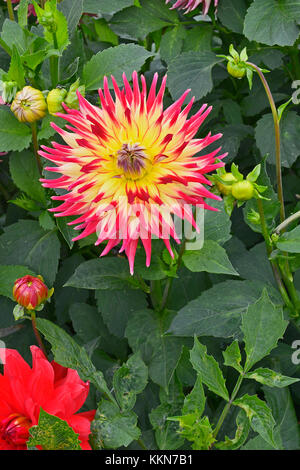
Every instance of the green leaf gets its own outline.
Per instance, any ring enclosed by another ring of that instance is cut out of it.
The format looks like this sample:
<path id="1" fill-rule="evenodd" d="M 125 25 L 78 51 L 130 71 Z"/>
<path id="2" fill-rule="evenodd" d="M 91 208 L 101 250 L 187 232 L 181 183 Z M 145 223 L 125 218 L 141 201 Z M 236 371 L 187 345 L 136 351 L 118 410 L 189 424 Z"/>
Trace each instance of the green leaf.
<path id="1" fill-rule="evenodd" d="M 182 25 L 177 25 L 166 32 L 162 37 L 160 48 L 160 55 L 163 60 L 168 63 L 173 59 L 180 54 L 183 46 L 183 40 L 186 35 L 186 31 Z"/>
<path id="2" fill-rule="evenodd" d="M 97 34 L 100 41 L 110 43 L 116 46 L 119 44 L 119 40 L 117 35 L 112 31 L 106 21 L 102 18 L 100 18 L 94 22 L 94 26 Z"/>
<path id="3" fill-rule="evenodd" d="M 127 362 L 120 367 L 114 374 L 113 381 L 113 385 L 117 400 L 120 406 L 123 411 L 129 411 L 134 407 L 136 400 L 136 396 L 143 391 L 147 384 L 148 378 L 148 370 L 141 358 L 140 353 L 136 353 L 129 358 Z"/>
<path id="4" fill-rule="evenodd" d="M 281 120 L 281 149 L 282 165 L 288 168 L 293 165 L 300 154 L 300 145 L 298 137 L 300 130 L 300 117 L 293 111 L 287 111 L 283 116 Z M 268 162 L 274 165 L 276 164 L 275 153 L 275 139 L 273 118 L 271 114 L 265 114 L 258 122 L 255 131 L 256 143 L 262 155 L 271 154 Z M 268 140 L 264 137 L 268 135 Z"/>
<path id="5" fill-rule="evenodd" d="M 91 439 L 98 449 L 102 447 L 113 449 L 116 449 L 123 446 L 127 447 L 131 442 L 138 439 L 141 433 L 137 425 L 137 415 L 131 411 L 120 413 L 118 406 L 103 399 L 100 403 L 96 413 L 95 418 L 91 425 L 91 430 L 92 434 Z"/>
<path id="6" fill-rule="evenodd" d="M 288 322 L 284 319 L 282 309 L 275 306 L 270 299 L 267 290 L 264 288 L 261 298 L 253 304 L 251 304 L 242 318 L 242 324 L 241 329 L 244 335 L 245 349 L 247 356 L 245 367 L 245 372 L 249 371 L 254 364 L 269 354 L 271 350 L 275 348 L 279 339 L 282 338 L 287 326 Z"/>
<path id="7" fill-rule="evenodd" d="M 135 312 L 144 309 L 148 306 L 146 295 L 140 290 L 135 290 L 126 288 L 121 290 L 114 290 L 113 296 L 111 290 L 96 290 L 95 293 L 98 309 L 101 313 L 104 321 L 110 332 L 118 337 L 123 338 L 124 336 L 126 326 L 129 319 Z"/>
<path id="8" fill-rule="evenodd" d="M 269 45 L 292 46 L 299 36 L 300 8 L 300 4 L 294 0 L 254 0 L 247 12 L 244 25 L 244 35 L 250 40 Z"/>
<path id="9" fill-rule="evenodd" d="M 234 439 L 227 438 L 229 437 L 225 435 L 225 441 L 216 443 L 215 447 L 220 450 L 234 450 L 238 449 L 243 445 L 247 438 L 249 434 L 250 427 L 250 423 L 246 413 L 241 409 L 237 416 L 236 421 L 237 427 Z"/>
<path id="10" fill-rule="evenodd" d="M 68 225 L 68 223 L 74 220 L 74 216 L 68 216 L 66 217 L 60 217 L 56 219 L 56 222 L 57 226 L 63 237 L 67 243 L 70 249 L 72 249 L 75 243 L 71 240 L 74 238 L 79 234 L 74 230 L 73 226 Z"/>
<path id="11" fill-rule="evenodd" d="M 112 28 L 116 34 L 127 39 L 144 39 L 150 33 L 171 25 L 178 23 L 178 16 L 176 12 L 171 10 L 165 3 L 160 0 L 151 0 L 151 3 L 147 0 L 140 0 L 141 8 L 137 7 L 133 7 L 125 9 L 114 15 L 112 19 Z"/>
<path id="12" fill-rule="evenodd" d="M 46 412 L 41 407 L 39 418 L 38 425 L 31 427 L 29 433 L 30 431 L 31 436 L 27 443 L 28 447 L 42 446 L 42 450 L 80 450 L 81 448 L 78 436 L 68 424 L 67 422 Z"/>
<path id="13" fill-rule="evenodd" d="M 18 17 L 18 23 L 21 27 L 26 28 L 28 23 L 28 8 L 29 0 L 20 0 L 18 7 L 18 13 L 17 11 Z"/>
<path id="14" fill-rule="evenodd" d="M 45 337 L 47 341 L 51 344 L 51 348 L 56 362 L 65 367 L 77 370 L 78 373 L 82 379 L 91 381 L 101 392 L 106 394 L 114 402 L 114 398 L 108 388 L 102 372 L 97 370 L 91 361 L 85 349 L 77 344 L 75 340 L 64 331 L 64 330 L 48 320 L 39 318 L 37 318 L 37 328 Z"/>
<path id="15" fill-rule="evenodd" d="M 222 245 L 231 238 L 231 219 L 225 211 L 223 201 L 210 201 L 209 204 L 210 206 L 218 209 L 218 212 L 208 210 L 204 212 L 204 224 L 205 240 L 212 240 Z"/>
<path id="16" fill-rule="evenodd" d="M 281 235 L 276 243 L 277 248 L 285 252 L 298 253 L 300 253 L 300 225 L 294 229 Z"/>
<path id="17" fill-rule="evenodd" d="M 85 13 L 98 14 L 111 14 L 121 10 L 134 4 L 134 0 L 110 0 L 109 2 L 106 0 L 83 0 L 83 8 Z"/>
<path id="18" fill-rule="evenodd" d="M 131 277 L 128 266 L 128 261 L 123 258 L 115 257 L 105 257 L 107 258 L 94 259 L 84 262 L 78 266 L 75 272 L 65 284 L 65 286 L 68 286 L 86 289 L 99 289 L 103 290 L 108 289 L 117 289 L 127 287 L 130 285 Z"/>
<path id="19" fill-rule="evenodd" d="M 46 203 L 46 198 L 45 191 L 41 184 L 39 180 L 40 176 L 36 161 L 32 152 L 28 151 L 24 151 L 26 152 L 18 153 L 16 152 L 10 155 L 9 161 L 10 171 L 13 180 L 16 185 L 20 190 L 25 192 L 29 196 L 36 201 L 41 202 L 44 206 Z"/>
<path id="20" fill-rule="evenodd" d="M 168 69 L 168 87 L 174 100 L 178 99 L 187 89 L 191 89 L 191 95 L 195 96 L 195 100 L 199 100 L 212 90 L 213 86 L 212 76 L 211 76 L 213 67 L 222 60 L 213 53 L 206 50 L 206 52 L 186 52 L 178 56 L 170 62 Z"/>
<path id="21" fill-rule="evenodd" d="M 31 130 L 26 124 L 19 122 L 7 106 L 0 105 L 0 152 L 17 151 L 21 151 L 26 148 L 28 148 L 31 142 Z"/>
<path id="22" fill-rule="evenodd" d="M 271 388 L 264 386 L 263 389 L 268 404 L 272 410 L 272 413 L 277 424 L 284 449 L 289 450 L 300 450 L 300 437 L 299 426 L 292 398 L 288 388 Z"/>
<path id="23" fill-rule="evenodd" d="M 4 232 L 0 237 L 0 264 L 19 265 L 24 265 L 31 269 L 37 274 L 41 274 L 44 278 L 47 285 L 51 287 L 54 281 L 57 270 L 60 253 L 60 244 L 55 231 L 46 231 L 42 229 L 37 221 L 29 220 L 21 220 L 5 228 Z"/>
<path id="24" fill-rule="evenodd" d="M 274 440 L 274 433 L 275 421 L 273 417 L 271 409 L 267 405 L 264 401 L 260 400 L 256 395 L 251 396 L 247 394 L 242 397 L 234 401 L 233 405 L 239 406 L 241 408 L 245 411 L 247 416 L 250 421 L 250 424 L 253 430 L 261 435 L 261 437 L 269 443 L 272 447 L 277 448 L 277 444 Z"/>
<path id="25" fill-rule="evenodd" d="M 107 75 L 111 87 L 111 83 L 110 75 L 114 76 L 119 85 L 122 83 L 122 74 L 125 73 L 130 80 L 130 76 L 135 69 L 138 72 L 147 59 L 153 55 L 142 47 L 134 44 L 123 44 L 118 46 L 101 51 L 94 55 L 91 60 L 84 65 L 82 82 L 86 87 L 87 90 L 95 90 L 103 86 L 103 77 Z"/>
<path id="26" fill-rule="evenodd" d="M 76 28 L 83 13 L 83 0 L 63 0 L 63 2 L 62 3 L 58 5 L 58 9 L 62 12 L 67 21 L 69 34 L 71 36 L 74 32 Z"/>
<path id="27" fill-rule="evenodd" d="M 241 359 L 241 355 L 238 340 L 236 340 L 228 346 L 225 351 L 222 352 L 224 359 L 224 365 L 235 368 L 239 373 L 243 372 L 243 369 L 240 363 L 242 358 Z"/>
<path id="28" fill-rule="evenodd" d="M 286 387 L 290 385 L 299 381 L 300 379 L 285 376 L 279 373 L 269 369 L 265 368 L 258 368 L 253 371 L 246 374 L 245 377 L 249 379 L 253 379 L 262 384 L 266 385 L 270 387 L 276 387 L 281 388 Z"/>
<path id="29" fill-rule="evenodd" d="M 192 443 L 191 447 L 194 450 L 209 450 L 215 441 L 212 427 L 207 416 L 205 416 L 200 419 L 198 413 L 193 413 L 178 417 L 172 417 L 168 419 L 180 422 L 180 428 L 179 432 L 181 436 Z"/>
<path id="30" fill-rule="evenodd" d="M 168 331 L 174 335 L 179 336 L 192 336 L 195 334 L 199 336 L 230 337 L 235 337 L 240 336 L 239 327 L 243 316 L 247 310 L 248 306 L 259 298 L 265 284 L 261 282 L 253 281 L 235 281 L 231 280 L 219 283 L 204 292 L 198 297 L 185 305 L 176 315 Z M 281 300 L 277 292 L 273 287 L 268 285 L 269 292 L 275 302 L 280 304 Z"/>
<path id="31" fill-rule="evenodd" d="M 125 334 L 128 339 L 130 346 L 134 352 L 141 351 L 142 357 L 149 369 L 149 375 L 151 379 L 162 387 L 167 388 L 173 375 L 181 355 L 183 343 L 181 339 L 163 335 L 167 329 L 174 314 L 170 314 L 163 318 L 159 318 L 152 310 L 142 310 L 133 313 L 128 322 Z"/>
<path id="32" fill-rule="evenodd" d="M 55 227 L 55 223 L 49 212 L 46 210 L 41 213 L 39 217 L 39 223 L 41 227 L 45 230 L 51 230 Z"/>
<path id="33" fill-rule="evenodd" d="M 221 4 L 218 7 L 218 19 L 220 19 L 221 23 L 232 31 L 236 33 L 242 34 L 243 30 L 244 23 L 244 19 L 247 9 L 245 0 L 228 0 L 219 3 Z"/>
<path id="34" fill-rule="evenodd" d="M 12 292 L 13 290 L 14 282 L 18 279 L 26 275 L 31 275 L 35 276 L 35 273 L 26 267 L 24 266 L 10 266 L 0 265 L 0 295 L 8 297 L 14 300 Z"/>
<path id="35" fill-rule="evenodd" d="M 193 349 L 190 352 L 190 358 L 193 368 L 196 370 L 200 377 L 202 382 L 207 385 L 210 390 L 220 396 L 227 401 L 229 400 L 229 396 L 221 370 L 217 362 L 214 357 L 207 354 L 207 348 L 199 342 L 196 336 L 195 336 Z"/>
<path id="36" fill-rule="evenodd" d="M 16 82 L 18 86 L 19 89 L 22 89 L 25 85 L 25 79 L 24 77 L 25 73 L 23 67 L 21 58 L 19 53 L 16 47 L 13 44 L 12 53 L 10 67 L 6 76 L 7 80 L 11 80 Z"/>
<path id="37" fill-rule="evenodd" d="M 28 45 L 28 32 L 25 32 L 17 22 L 6 19 L 4 22 L 2 27 L 1 38 L 11 49 L 15 46 L 20 54 L 26 52 Z"/>
<path id="38" fill-rule="evenodd" d="M 192 413 L 197 413 L 200 417 L 204 411 L 206 399 L 203 388 L 202 383 L 201 376 L 202 375 L 198 374 L 195 384 L 191 392 L 186 396 L 184 400 L 184 404 L 182 410 L 182 414 L 184 415 Z"/>
<path id="39" fill-rule="evenodd" d="M 190 270 L 194 272 L 199 272 L 203 271 L 212 273 L 232 275 L 237 276 L 239 275 L 233 267 L 227 256 L 225 249 L 215 242 L 211 240 L 205 240 L 203 247 L 199 250 L 193 250 L 185 251 L 183 257 L 183 261 L 186 267 Z"/>

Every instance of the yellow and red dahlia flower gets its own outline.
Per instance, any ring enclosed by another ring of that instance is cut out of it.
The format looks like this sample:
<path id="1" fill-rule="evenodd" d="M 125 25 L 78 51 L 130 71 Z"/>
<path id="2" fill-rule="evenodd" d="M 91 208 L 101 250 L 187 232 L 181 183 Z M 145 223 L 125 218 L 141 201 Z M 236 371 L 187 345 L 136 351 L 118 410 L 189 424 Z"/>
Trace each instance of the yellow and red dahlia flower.
<path id="1" fill-rule="evenodd" d="M 202 4 L 202 14 L 205 15 L 207 14 L 209 9 L 212 2 L 212 0 L 177 0 L 174 4 L 171 9 L 176 9 L 180 10 L 182 9 L 186 10 L 185 13 L 188 13 L 194 10 L 201 4 Z M 219 0 L 214 0 L 214 4 L 215 8 L 217 7 L 218 3 Z M 170 2 L 170 0 L 166 0 L 166 4 Z"/>
<path id="2" fill-rule="evenodd" d="M 139 85 L 138 76 L 135 71 L 132 76 L 133 86 L 129 84 L 127 78 L 123 75 L 124 87 L 121 91 L 112 76 L 115 98 L 110 93 L 107 77 L 104 81 L 104 89 L 99 90 L 101 108 L 91 104 L 78 93 L 80 109 L 76 110 L 65 107 L 66 114 L 56 114 L 70 123 L 65 131 L 52 122 L 52 127 L 61 135 L 67 145 L 53 142 L 53 148 L 43 146 L 40 155 L 55 163 L 56 167 L 47 167 L 46 170 L 60 173 L 61 177 L 54 179 L 42 179 L 43 186 L 50 188 L 63 188 L 67 190 L 67 194 L 51 197 L 55 200 L 64 201 L 60 206 L 50 210 L 58 217 L 69 216 L 79 216 L 76 220 L 69 223 L 84 231 L 73 240 L 78 240 L 96 232 L 98 237 L 96 245 L 108 240 L 101 257 L 122 241 L 120 252 L 125 252 L 129 260 L 130 270 L 133 274 L 135 253 L 140 238 L 146 252 L 146 265 L 150 266 L 151 254 L 151 237 L 157 237 L 163 240 L 171 255 L 170 236 L 179 242 L 171 215 L 185 219 L 197 228 L 191 207 L 198 205 L 210 209 L 204 198 L 220 199 L 215 195 L 210 193 L 204 185 L 212 185 L 203 175 L 223 165 L 219 160 L 226 154 L 217 156 L 220 148 L 208 154 L 195 156 L 210 144 L 220 138 L 221 134 L 213 135 L 209 134 L 203 138 L 194 138 L 200 126 L 212 109 L 204 104 L 195 115 L 188 118 L 194 99 L 182 110 L 189 89 L 173 104 L 163 111 L 163 99 L 166 83 L 165 76 L 158 92 L 156 90 L 158 75 L 155 73 L 149 92 L 147 88 L 145 78 L 141 76 L 141 90 Z"/>

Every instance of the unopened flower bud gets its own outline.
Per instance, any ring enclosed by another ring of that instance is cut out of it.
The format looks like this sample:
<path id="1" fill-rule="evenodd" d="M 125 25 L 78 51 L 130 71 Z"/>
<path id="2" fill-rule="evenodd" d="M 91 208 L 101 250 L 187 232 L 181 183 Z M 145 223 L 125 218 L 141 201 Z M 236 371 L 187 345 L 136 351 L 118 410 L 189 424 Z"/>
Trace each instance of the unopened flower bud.
<path id="1" fill-rule="evenodd" d="M 231 194 L 232 186 L 233 185 L 229 185 L 223 184 L 219 181 L 217 181 L 216 184 L 217 187 L 221 193 L 222 194 L 226 196 L 227 195 Z M 223 181 L 226 182 L 230 183 L 231 182 L 237 182 L 236 177 L 235 179 L 234 175 L 230 172 L 223 174 L 220 176 Z"/>
<path id="2" fill-rule="evenodd" d="M 48 299 L 49 295 L 48 288 L 44 283 L 42 277 L 34 277 L 30 275 L 25 276 L 16 280 L 13 289 L 13 294 L 14 298 L 18 304 L 29 310 L 34 310 Z"/>
<path id="3" fill-rule="evenodd" d="M 250 200 L 254 195 L 255 188 L 254 187 L 252 183 L 246 180 L 244 180 L 233 184 L 232 187 L 232 196 L 236 199 L 242 201 Z"/>
<path id="4" fill-rule="evenodd" d="M 16 94 L 17 90 L 17 83 L 14 81 L 0 81 L 0 94 L 2 99 L 4 103 L 10 103 L 14 98 Z"/>
<path id="5" fill-rule="evenodd" d="M 64 100 L 67 94 L 66 90 L 62 88 L 57 88 L 50 91 L 47 97 L 47 101 L 48 109 L 49 113 L 53 115 L 59 112 L 63 112 L 62 103 Z"/>
<path id="6" fill-rule="evenodd" d="M 47 105 L 44 97 L 41 91 L 33 88 L 29 86 L 25 86 L 22 90 L 17 93 L 15 98 L 11 106 L 12 111 L 20 122 L 27 122 L 31 123 L 36 121 L 44 117 L 47 109 Z"/>

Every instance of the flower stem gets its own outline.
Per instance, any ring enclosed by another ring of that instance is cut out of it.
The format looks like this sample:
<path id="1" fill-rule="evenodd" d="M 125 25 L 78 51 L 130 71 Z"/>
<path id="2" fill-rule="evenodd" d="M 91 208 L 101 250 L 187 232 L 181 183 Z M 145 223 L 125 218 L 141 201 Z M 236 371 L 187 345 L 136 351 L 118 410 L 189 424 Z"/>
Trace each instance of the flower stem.
<path id="1" fill-rule="evenodd" d="M 15 21 L 14 13 L 12 5 L 12 1 L 11 0 L 7 0 L 7 8 L 10 20 L 13 21 Z"/>
<path id="2" fill-rule="evenodd" d="M 43 343 L 40 335 L 36 325 L 36 314 L 34 310 L 33 310 L 31 311 L 30 312 L 31 318 L 33 330 L 40 348 L 43 352 L 46 358 L 48 359 L 47 355 L 46 350 Z"/>
<path id="3" fill-rule="evenodd" d="M 50 57 L 50 71 L 52 87 L 55 88 L 57 85 L 59 81 L 59 57 L 55 55 Z M 54 31 L 53 36 L 54 49 L 58 50 L 58 45 L 56 33 Z"/>
<path id="4" fill-rule="evenodd" d="M 293 214 L 282 222 L 282 223 L 275 228 L 274 233 L 279 234 L 280 234 L 281 231 L 285 230 L 288 226 L 290 224 L 300 218 L 300 211 L 297 211 L 297 212 Z"/>
<path id="5" fill-rule="evenodd" d="M 34 123 L 31 123 L 32 134 L 32 138 L 34 150 L 34 154 L 36 159 L 38 169 L 41 176 L 42 176 L 42 166 L 40 157 L 38 153 L 39 145 L 38 147 L 37 128 L 36 122 L 32 122 Z"/>
<path id="6" fill-rule="evenodd" d="M 235 386 L 229 401 L 226 404 L 220 416 L 214 431 L 213 434 L 214 438 L 216 438 L 225 419 L 234 400 L 239 390 L 244 377 L 244 373 L 241 373 L 241 374 L 238 379 Z"/>
<path id="7" fill-rule="evenodd" d="M 262 234 L 265 240 L 267 253 L 272 269 L 274 277 L 281 295 L 284 302 L 291 312 L 294 312 L 295 309 L 291 301 L 284 285 L 282 281 L 279 269 L 275 260 L 272 260 L 269 258 L 273 250 L 268 228 L 266 223 L 264 211 L 262 201 L 259 199 L 257 199 L 257 203 L 260 216 L 260 220 L 262 232 Z"/>
<path id="8" fill-rule="evenodd" d="M 280 134 L 280 128 L 278 115 L 277 110 L 271 91 L 263 73 L 256 65 L 250 62 L 246 63 L 253 68 L 258 74 L 264 87 L 266 93 L 269 101 L 273 117 L 275 134 L 275 142 L 276 164 L 277 186 L 278 195 L 278 199 L 280 203 L 280 217 L 282 223 L 285 218 L 285 212 L 283 192 L 282 178 L 281 165 L 281 157 Z"/>

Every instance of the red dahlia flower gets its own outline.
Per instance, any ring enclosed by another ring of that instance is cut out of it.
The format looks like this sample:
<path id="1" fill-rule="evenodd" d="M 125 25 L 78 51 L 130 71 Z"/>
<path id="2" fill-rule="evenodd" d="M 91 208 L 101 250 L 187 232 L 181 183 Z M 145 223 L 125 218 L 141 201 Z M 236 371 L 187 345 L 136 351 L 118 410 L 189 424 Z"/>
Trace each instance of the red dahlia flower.
<path id="1" fill-rule="evenodd" d="M 212 0 L 177 0 L 172 7 L 172 9 L 178 8 L 179 10 L 184 9 L 187 11 L 184 13 L 190 13 L 188 12 L 195 10 L 200 4 L 204 4 L 202 6 L 202 14 L 205 15 L 207 14 Z M 214 0 L 214 4 L 215 8 L 217 7 L 218 3 L 219 0 Z M 166 0 L 166 4 L 170 2 L 170 0 Z"/>
<path id="2" fill-rule="evenodd" d="M 41 155 L 59 166 L 45 168 L 63 175 L 59 179 L 41 180 L 45 187 L 66 189 L 68 193 L 51 199 L 65 201 L 61 206 L 49 210 L 56 212 L 55 216 L 81 216 L 70 224 L 75 224 L 77 229 L 84 229 L 77 240 L 96 232 L 98 236 L 97 245 L 108 239 L 102 255 L 106 254 L 122 240 L 121 252 L 125 251 L 129 261 L 131 274 L 133 273 L 134 261 L 138 240 L 142 241 L 146 254 L 146 265 L 150 266 L 151 252 L 151 235 L 162 239 L 173 257 L 169 239 L 173 237 L 179 244 L 171 214 L 187 220 L 196 228 L 191 206 L 198 204 L 210 209 L 203 198 L 220 199 L 208 191 L 204 185 L 212 184 L 203 175 L 224 164 L 214 162 L 220 149 L 202 156 L 193 156 L 222 136 L 208 134 L 205 138 L 193 139 L 199 127 L 211 110 L 205 103 L 193 117 L 187 118 L 194 99 L 182 110 L 189 89 L 172 105 L 163 111 L 163 99 L 166 82 L 165 76 L 160 89 L 156 94 L 157 73 L 147 94 L 146 79 L 141 75 L 142 90 L 140 90 L 137 73 L 133 72 L 133 89 L 123 74 L 124 87 L 121 91 L 112 76 L 115 99 L 110 94 L 107 77 L 104 81 L 104 91 L 99 90 L 101 108 L 92 105 L 78 93 L 80 111 L 66 108 L 66 114 L 56 114 L 71 124 L 66 126 L 72 133 L 61 129 L 52 123 L 52 127 L 61 135 L 67 145 L 53 143 L 54 148 L 42 147 L 45 151 L 39 151 Z"/>
<path id="3" fill-rule="evenodd" d="M 29 430 L 33 425 L 37 425 L 41 407 L 45 411 L 66 421 L 78 435 L 83 450 L 91 450 L 88 440 L 90 432 L 90 423 L 94 417 L 95 411 L 76 413 L 83 406 L 89 391 L 89 384 L 82 381 L 75 370 L 65 368 L 54 362 L 50 363 L 39 348 L 31 345 L 31 350 L 33 362 L 32 368 L 28 365 L 16 350 L 6 349 L 0 349 L 0 358 L 5 362 L 3 375 L 0 374 L 0 450 L 25 450 L 27 441 L 29 437 Z"/>

